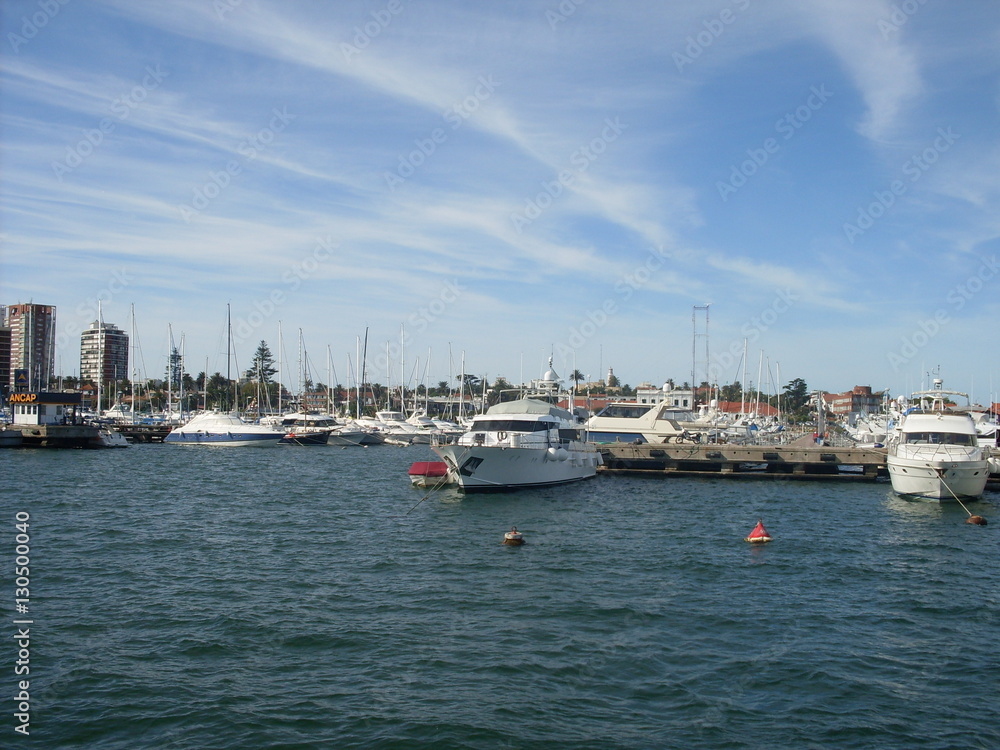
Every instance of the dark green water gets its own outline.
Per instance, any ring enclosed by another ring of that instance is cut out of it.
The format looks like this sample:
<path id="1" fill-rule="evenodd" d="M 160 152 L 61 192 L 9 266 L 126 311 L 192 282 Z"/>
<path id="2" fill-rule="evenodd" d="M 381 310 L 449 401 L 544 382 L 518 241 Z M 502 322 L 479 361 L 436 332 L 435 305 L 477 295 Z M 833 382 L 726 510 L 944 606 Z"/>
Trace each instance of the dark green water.
<path id="1" fill-rule="evenodd" d="M 30 512 L 31 580 L 30 737 L 14 732 L 17 645 L 5 637 L 0 694 L 9 698 L 0 728 L 2 748 L 1000 748 L 1000 605 L 997 494 L 969 507 L 993 525 L 967 526 L 961 507 L 906 502 L 893 496 L 888 485 L 603 477 L 563 488 L 485 496 L 440 492 L 405 514 L 423 495 L 405 477 L 410 462 L 431 457 L 426 447 L 225 449 L 138 446 L 114 452 L 2 450 L 0 509 L 6 631 L 14 636 L 15 512 Z M 776 541 L 759 548 L 741 541 L 761 516 Z M 517 525 L 529 543 L 517 549 L 499 544 L 509 526 Z"/>

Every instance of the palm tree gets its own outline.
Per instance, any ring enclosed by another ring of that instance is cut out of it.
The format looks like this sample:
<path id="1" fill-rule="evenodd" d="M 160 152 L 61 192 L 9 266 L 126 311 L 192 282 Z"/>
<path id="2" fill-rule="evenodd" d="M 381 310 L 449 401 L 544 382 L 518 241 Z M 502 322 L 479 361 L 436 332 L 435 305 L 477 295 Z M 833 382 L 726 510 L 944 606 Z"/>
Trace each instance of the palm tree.
<path id="1" fill-rule="evenodd" d="M 586 376 L 577 369 L 574 369 L 569 378 L 574 382 L 574 389 L 578 391 L 578 386 L 580 381 L 585 380 Z"/>

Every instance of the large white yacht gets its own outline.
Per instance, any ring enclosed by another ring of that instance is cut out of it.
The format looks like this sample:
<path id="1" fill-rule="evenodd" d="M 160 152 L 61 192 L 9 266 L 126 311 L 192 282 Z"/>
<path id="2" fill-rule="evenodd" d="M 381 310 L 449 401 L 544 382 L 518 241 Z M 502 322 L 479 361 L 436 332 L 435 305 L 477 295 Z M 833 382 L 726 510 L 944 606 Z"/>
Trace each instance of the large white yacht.
<path id="1" fill-rule="evenodd" d="M 447 465 L 447 483 L 456 484 L 465 491 L 484 491 L 563 484 L 593 477 L 602 461 L 598 447 L 587 441 L 584 417 L 572 408 L 568 410 L 555 405 L 562 396 L 560 377 L 555 373 L 550 356 L 547 371 L 541 379 L 531 381 L 529 389 L 512 393 L 516 398 L 493 405 L 485 413 L 473 417 L 468 429 L 456 440 L 441 436 L 432 443 L 432 449 Z"/>
<path id="2" fill-rule="evenodd" d="M 523 398 L 495 405 L 486 412 L 473 418 L 471 426 L 455 443 L 433 445 L 432 450 L 447 464 L 449 481 L 466 491 L 483 491 L 562 484 L 594 477 L 602 459 L 597 447 L 583 438 L 584 424 L 570 411 L 534 398 Z"/>
<path id="3" fill-rule="evenodd" d="M 900 495 L 933 500 L 944 500 L 977 498 L 982 495 L 989 475 L 988 462 L 989 449 L 978 444 L 976 426 L 969 412 L 948 407 L 945 402 L 952 397 L 969 397 L 964 393 L 942 390 L 942 380 L 935 378 L 933 390 L 915 392 L 912 397 L 920 403 L 911 407 L 901 396 L 898 423 L 888 442 L 887 465 L 893 490 Z"/>

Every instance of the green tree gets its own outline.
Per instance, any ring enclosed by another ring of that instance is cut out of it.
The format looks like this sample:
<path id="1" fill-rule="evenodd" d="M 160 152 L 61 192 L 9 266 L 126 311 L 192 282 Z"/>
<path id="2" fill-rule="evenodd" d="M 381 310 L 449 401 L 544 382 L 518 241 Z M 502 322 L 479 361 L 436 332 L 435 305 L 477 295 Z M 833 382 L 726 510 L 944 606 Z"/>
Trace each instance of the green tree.
<path id="1" fill-rule="evenodd" d="M 250 367 L 245 374 L 248 379 L 257 380 L 264 384 L 271 384 L 275 375 L 277 370 L 274 366 L 274 358 L 266 342 L 267 341 L 261 340 L 254 354 Z"/>
<path id="2" fill-rule="evenodd" d="M 231 408 L 232 404 L 231 382 L 219 372 L 217 372 L 209 377 L 206 393 L 207 404 L 216 406 L 224 410 Z"/>
<path id="3" fill-rule="evenodd" d="M 784 387 L 782 395 L 785 412 L 791 414 L 793 418 L 799 421 L 803 421 L 808 419 L 808 413 L 810 409 L 810 396 L 806 382 L 800 378 L 796 378 L 790 382 Z"/>
<path id="4" fill-rule="evenodd" d="M 183 376 L 182 358 L 178 349 L 173 347 L 168 358 L 168 364 L 165 376 L 165 383 L 169 385 L 170 390 L 174 392 L 179 392 L 181 383 Z"/>

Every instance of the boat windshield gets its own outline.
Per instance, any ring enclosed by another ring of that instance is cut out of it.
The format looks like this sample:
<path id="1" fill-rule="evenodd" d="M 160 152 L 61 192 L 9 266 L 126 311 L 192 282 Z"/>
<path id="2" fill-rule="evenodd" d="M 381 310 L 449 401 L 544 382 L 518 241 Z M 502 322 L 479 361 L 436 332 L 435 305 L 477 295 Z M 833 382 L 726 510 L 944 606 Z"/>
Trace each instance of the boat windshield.
<path id="1" fill-rule="evenodd" d="M 557 425 L 549 422 L 532 420 L 504 419 L 482 419 L 474 421 L 471 430 L 473 432 L 524 432 L 545 431 Z"/>
<path id="2" fill-rule="evenodd" d="M 905 434 L 903 442 L 907 444 L 950 445 L 976 446 L 976 435 L 944 432 L 914 432 Z"/>
<path id="3" fill-rule="evenodd" d="M 603 417 L 626 418 L 638 418 L 649 412 L 651 406 L 639 404 L 608 404 L 597 416 Z"/>

